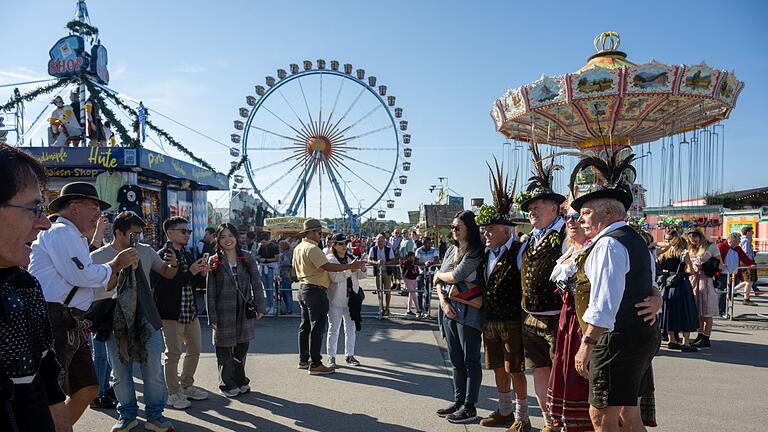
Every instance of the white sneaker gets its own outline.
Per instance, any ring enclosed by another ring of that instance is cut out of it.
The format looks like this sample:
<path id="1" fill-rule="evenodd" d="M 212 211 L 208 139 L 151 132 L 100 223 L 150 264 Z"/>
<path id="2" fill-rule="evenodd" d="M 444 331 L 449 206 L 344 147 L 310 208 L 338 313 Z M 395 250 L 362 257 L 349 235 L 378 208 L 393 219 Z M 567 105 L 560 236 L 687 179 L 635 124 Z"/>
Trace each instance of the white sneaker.
<path id="1" fill-rule="evenodd" d="M 238 388 L 233 388 L 235 389 L 227 390 L 220 390 L 220 393 L 225 396 L 229 398 L 233 398 L 238 396 L 239 394 L 240 396 L 240 389 Z"/>
<path id="2" fill-rule="evenodd" d="M 194 386 L 190 386 L 186 387 L 181 387 L 180 392 L 183 395 L 188 399 L 199 401 L 204 400 L 208 398 L 209 394 L 208 392 L 198 387 Z"/>
<path id="3" fill-rule="evenodd" d="M 185 409 L 191 406 L 191 402 L 183 395 L 179 392 L 177 393 L 169 394 L 167 398 L 166 405 L 179 410 Z"/>

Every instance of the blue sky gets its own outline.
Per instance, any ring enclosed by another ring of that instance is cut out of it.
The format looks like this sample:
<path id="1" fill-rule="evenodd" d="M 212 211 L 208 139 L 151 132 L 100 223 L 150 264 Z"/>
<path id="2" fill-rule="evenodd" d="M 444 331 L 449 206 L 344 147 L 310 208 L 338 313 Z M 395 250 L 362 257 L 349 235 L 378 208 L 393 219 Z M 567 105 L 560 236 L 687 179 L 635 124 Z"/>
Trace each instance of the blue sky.
<path id="1" fill-rule="evenodd" d="M 594 51 L 592 40 L 600 31 L 619 31 L 623 49 L 636 64 L 654 60 L 674 64 L 697 64 L 703 60 L 717 69 L 733 70 L 746 86 L 730 119 L 725 122 L 727 139 L 727 188 L 741 189 L 768 185 L 765 174 L 765 129 L 768 64 L 766 56 L 768 6 L 762 1 L 715 2 L 711 1 L 650 3 L 467 1 L 391 1 L 387 2 L 317 1 L 265 2 L 251 1 L 88 1 L 92 23 L 100 29 L 102 41 L 109 51 L 110 86 L 227 144 L 238 107 L 244 106 L 244 97 L 276 70 L 305 59 L 334 59 L 362 67 L 385 83 L 404 109 L 414 149 L 413 166 L 402 198 L 387 216 L 406 220 L 406 211 L 435 198 L 427 189 L 445 175 L 451 188 L 465 197 L 489 196 L 484 162 L 501 153 L 503 138 L 495 132 L 489 114 L 491 103 L 508 89 L 534 81 L 544 74 L 553 75 L 576 71 Z M 0 84 L 45 76 L 48 50 L 58 38 L 67 35 L 63 25 L 73 17 L 75 0 L 20 2 L 4 0 L 0 22 L 5 34 Z M 199 155 L 226 172 L 230 159 L 224 148 L 156 117 L 154 121 Z M 658 198 L 657 182 L 649 185 L 651 204 Z M 7 100 L 11 89 L 0 87 L 0 99 Z M 36 115 L 43 107 L 42 103 L 28 107 Z"/>

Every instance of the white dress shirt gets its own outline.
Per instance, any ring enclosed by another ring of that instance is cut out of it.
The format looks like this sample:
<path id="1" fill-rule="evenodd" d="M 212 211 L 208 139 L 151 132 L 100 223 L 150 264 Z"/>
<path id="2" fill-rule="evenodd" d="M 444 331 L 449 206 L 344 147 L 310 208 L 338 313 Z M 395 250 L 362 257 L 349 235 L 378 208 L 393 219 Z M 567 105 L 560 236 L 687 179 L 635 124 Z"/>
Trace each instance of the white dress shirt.
<path id="1" fill-rule="evenodd" d="M 486 274 L 486 277 L 490 277 L 496 263 L 505 252 L 511 248 L 514 241 L 514 233 L 510 233 L 510 236 L 506 243 L 502 245 L 499 249 L 499 254 L 495 255 L 494 251 L 487 248 L 485 249 L 488 252 Z"/>
<path id="2" fill-rule="evenodd" d="M 612 224 L 601 231 L 592 241 L 594 245 L 586 260 L 584 269 L 591 285 L 589 304 L 583 316 L 584 321 L 591 325 L 613 331 L 616 317 L 624 294 L 626 282 L 626 275 L 630 269 L 630 258 L 626 247 L 617 240 L 611 237 L 606 237 L 608 233 L 627 225 L 623 220 Z"/>
<path id="3" fill-rule="evenodd" d="M 46 301 L 63 304 L 68 294 L 74 286 L 80 287 L 68 305 L 86 312 L 93 301 L 95 291 L 105 291 L 112 272 L 111 267 L 106 264 L 94 264 L 90 258 L 88 241 L 75 226 L 72 222 L 61 216 L 49 230 L 40 232 L 37 238 L 32 244 L 31 260 L 28 271 L 39 280 Z"/>

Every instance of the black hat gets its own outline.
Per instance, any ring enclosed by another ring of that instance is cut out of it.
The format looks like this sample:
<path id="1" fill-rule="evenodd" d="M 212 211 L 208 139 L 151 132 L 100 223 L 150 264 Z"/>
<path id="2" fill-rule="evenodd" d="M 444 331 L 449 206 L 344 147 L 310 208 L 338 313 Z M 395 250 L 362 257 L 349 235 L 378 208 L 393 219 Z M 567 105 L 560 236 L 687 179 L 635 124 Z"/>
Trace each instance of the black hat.
<path id="1" fill-rule="evenodd" d="M 537 200 L 550 200 L 555 202 L 559 205 L 565 201 L 566 197 L 553 191 L 552 184 L 554 171 L 564 168 L 561 165 L 555 164 L 553 158 L 545 165 L 538 148 L 538 144 L 532 142 L 530 146 L 532 157 L 532 161 L 534 168 L 533 176 L 529 178 L 529 184 L 527 188 L 530 197 L 521 203 L 521 209 L 527 212 L 530 204 Z"/>
<path id="2" fill-rule="evenodd" d="M 341 233 L 340 233 L 333 236 L 332 241 L 335 243 L 348 243 L 350 240 L 346 237 L 347 236 Z"/>
<path id="3" fill-rule="evenodd" d="M 63 204 L 73 199 L 79 199 L 86 198 L 96 201 L 102 211 L 109 209 L 112 205 L 105 201 L 101 200 L 94 185 L 84 182 L 73 182 L 68 184 L 67 184 L 61 189 L 59 197 L 53 200 L 48 206 L 49 210 L 53 212 L 58 212 Z"/>
<path id="4" fill-rule="evenodd" d="M 511 212 L 515 194 L 516 184 L 516 179 L 510 187 L 508 175 L 503 172 L 503 163 L 501 167 L 494 156 L 496 172 L 495 173 L 488 163 L 489 172 L 489 180 L 494 206 L 483 205 L 474 219 L 479 226 L 497 225 L 504 225 L 513 226 L 517 225 L 512 218 Z"/>
<path id="5" fill-rule="evenodd" d="M 570 205 L 574 210 L 579 211 L 586 202 L 597 199 L 606 198 L 618 200 L 623 204 L 625 210 L 629 210 L 633 202 L 633 196 L 630 186 L 636 176 L 636 170 L 631 164 L 636 155 L 630 154 L 622 159 L 619 155 L 620 151 L 615 151 L 604 160 L 599 157 L 588 157 L 579 162 L 572 173 L 570 183 L 571 194 L 576 197 Z M 585 191 L 577 191 L 576 182 L 578 175 L 589 168 L 595 169 L 597 176 L 591 186 Z"/>

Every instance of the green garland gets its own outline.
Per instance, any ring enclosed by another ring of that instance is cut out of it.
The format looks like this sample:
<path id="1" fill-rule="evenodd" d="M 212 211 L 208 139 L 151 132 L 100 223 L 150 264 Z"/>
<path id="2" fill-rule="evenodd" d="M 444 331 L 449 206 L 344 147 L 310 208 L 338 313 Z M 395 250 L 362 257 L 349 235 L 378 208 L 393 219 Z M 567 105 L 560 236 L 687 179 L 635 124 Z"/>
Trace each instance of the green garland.
<path id="1" fill-rule="evenodd" d="M 119 120 L 115 114 L 107 105 L 99 90 L 88 80 L 84 80 L 85 84 L 104 117 L 109 121 L 111 125 L 117 132 L 123 145 L 129 145 L 132 147 L 140 147 L 138 140 L 132 137 L 124 126 Z"/>
<path id="2" fill-rule="evenodd" d="M 44 94 L 48 94 L 61 87 L 71 82 L 67 79 L 63 79 L 58 81 L 31 91 L 22 95 L 11 97 L 8 102 L 0 107 L 0 111 L 6 111 L 22 101 L 29 102 L 38 97 Z"/>
<path id="3" fill-rule="evenodd" d="M 79 34 L 81 33 L 86 36 L 98 36 L 99 32 L 98 28 L 83 22 L 77 20 L 73 20 L 66 24 L 66 28 L 75 33 Z"/>
<path id="4" fill-rule="evenodd" d="M 204 160 L 196 156 L 189 150 L 174 139 L 172 136 L 162 129 L 154 125 L 151 121 L 147 120 L 145 123 L 147 127 L 155 132 L 178 150 L 186 155 L 201 166 L 211 171 L 216 172 L 216 169 L 209 164 Z M 105 92 L 106 96 L 119 107 L 129 113 L 135 122 L 138 122 L 138 112 L 134 109 L 123 102 L 114 95 L 108 92 Z"/>
<path id="5" fill-rule="evenodd" d="M 243 166 L 246 159 L 245 155 L 243 155 L 237 165 L 233 166 L 227 174 L 227 178 L 231 178 L 234 173 L 236 172 Z"/>

